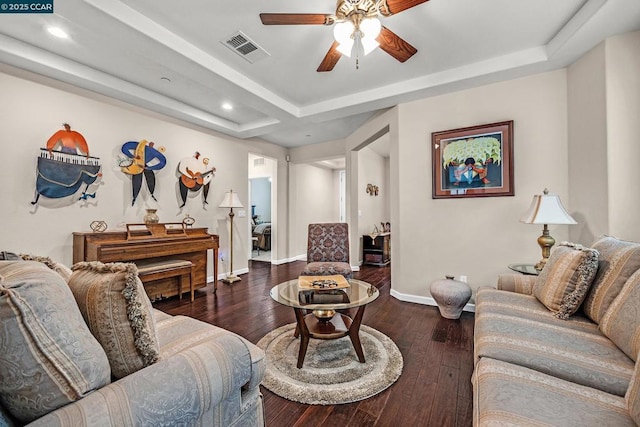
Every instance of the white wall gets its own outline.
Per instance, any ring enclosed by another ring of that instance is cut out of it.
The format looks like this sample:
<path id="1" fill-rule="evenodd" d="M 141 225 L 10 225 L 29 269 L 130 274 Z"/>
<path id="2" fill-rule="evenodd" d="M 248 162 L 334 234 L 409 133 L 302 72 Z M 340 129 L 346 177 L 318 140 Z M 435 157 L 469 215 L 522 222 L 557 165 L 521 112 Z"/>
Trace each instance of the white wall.
<path id="1" fill-rule="evenodd" d="M 340 201 L 341 187 L 340 176 L 341 170 L 336 169 L 332 171 L 333 177 L 333 192 L 334 196 L 332 201 L 333 203 L 333 217 L 340 221 Z"/>
<path id="2" fill-rule="evenodd" d="M 0 247 L 4 250 L 45 255 L 70 266 L 72 260 L 72 231 L 88 231 L 92 220 L 105 220 L 113 230 L 121 223 L 141 223 L 146 207 L 157 207 L 161 222 L 181 221 L 187 213 L 196 219 L 196 226 L 208 227 L 210 232 L 220 235 L 221 252 L 226 255 L 228 249 L 227 212 L 217 207 L 229 187 L 238 192 L 242 203 L 248 206 L 247 183 L 247 156 L 250 151 L 284 159 L 286 150 L 269 143 L 251 143 L 182 125 L 173 120 L 50 80 L 5 66 L 0 70 L 0 89 L 3 101 L 0 105 L 2 148 L 6 161 L 0 176 L 5 184 L 0 187 L 0 199 L 3 205 L 3 220 L 0 224 Z M 36 160 L 47 139 L 67 121 L 86 138 L 91 154 L 101 159 L 103 176 L 95 198 L 85 202 L 77 202 L 65 207 L 53 207 L 59 200 L 41 198 L 38 206 L 32 206 L 36 177 Z M 145 139 L 166 147 L 167 166 L 157 173 L 157 204 L 141 193 L 135 206 L 131 207 L 131 188 L 129 177 L 120 172 L 115 160 L 122 144 L 127 141 Z M 207 198 L 209 203 L 204 209 L 201 196 L 188 199 L 186 207 L 179 210 L 176 168 L 181 159 L 192 155 L 197 150 L 218 169 Z M 234 270 L 247 271 L 247 218 L 236 216 L 234 223 Z M 225 262 L 220 265 L 220 272 L 224 272 L 228 267 Z"/>
<path id="3" fill-rule="evenodd" d="M 360 235 L 371 233 L 376 225 L 380 230 L 380 222 L 389 222 L 389 218 L 386 213 L 388 210 L 388 187 L 385 186 L 386 182 L 385 175 L 385 159 L 370 148 L 366 147 L 359 151 L 358 163 L 359 161 L 358 176 L 358 194 L 360 217 L 358 233 Z M 369 183 L 379 188 L 378 195 L 373 195 L 369 194 L 365 191 Z"/>
<path id="4" fill-rule="evenodd" d="M 640 240 L 640 224 L 637 213 L 640 209 L 640 193 L 635 182 L 635 159 L 640 158 L 640 145 L 637 138 L 640 133 L 640 53 L 640 31 L 612 37 L 601 43 L 568 68 L 569 149 L 570 199 L 578 225 L 571 228 L 571 239 L 579 242 L 588 244 L 602 234 L 613 235 L 623 239 L 636 241 Z"/>
<path id="5" fill-rule="evenodd" d="M 568 67 L 568 128 L 570 156 L 568 162 L 570 185 L 569 204 L 571 212 L 578 224 L 570 228 L 570 238 L 575 241 L 592 242 L 596 236 L 607 233 L 609 226 L 608 202 L 602 203 L 609 200 L 608 187 L 607 136 L 604 49 L 604 42 Z"/>
<path id="6" fill-rule="evenodd" d="M 391 158 L 384 160 L 384 176 L 383 180 L 388 189 L 386 206 L 384 211 L 390 219 L 392 226 L 392 241 L 402 240 L 401 229 L 393 229 L 393 224 L 397 223 L 399 216 L 400 204 L 398 194 L 399 183 L 397 178 L 399 166 L 393 159 L 397 159 L 398 139 L 399 132 L 398 119 L 398 106 L 375 116 L 358 129 L 345 140 L 345 149 L 347 161 L 347 219 L 350 225 L 351 235 L 351 242 L 350 246 L 352 265 L 361 258 L 361 237 L 352 230 L 361 230 L 361 223 L 364 228 L 368 224 L 357 215 L 360 209 L 360 191 L 365 190 L 367 182 L 360 182 L 359 179 L 361 167 L 368 167 L 359 160 L 362 149 L 384 135 L 389 137 L 390 143 Z M 392 284 L 394 280 L 394 272 L 400 267 L 402 259 L 401 248 L 394 245 L 392 259 Z"/>
<path id="7" fill-rule="evenodd" d="M 545 187 L 568 201 L 566 71 L 560 70 L 400 105 L 397 147 L 397 156 L 391 155 L 392 191 L 398 191 L 398 218 L 393 218 L 392 224 L 394 252 L 392 258 L 393 289 L 396 293 L 427 297 L 430 283 L 447 275 L 467 275 L 472 289 L 482 285 L 494 285 L 498 274 L 506 272 L 508 263 L 539 261 L 541 253 L 536 241 L 542 227 L 518 223 L 519 219 L 529 205 L 534 194 L 540 194 Z M 515 196 L 435 200 L 431 198 L 432 181 L 431 136 L 432 132 L 507 120 L 514 120 L 514 170 Z M 567 226 L 551 226 L 551 234 L 560 242 L 568 237 Z M 398 180 L 394 186 L 394 173 Z"/>
<path id="8" fill-rule="evenodd" d="M 592 236 L 608 232 L 630 240 L 640 240 L 637 218 L 640 194 L 626 191 L 636 185 L 624 166 L 632 170 L 639 154 L 637 118 L 640 114 L 638 32 L 609 39 L 566 70 L 555 71 L 404 104 L 377 115 L 344 140 L 287 150 L 272 144 L 237 140 L 6 66 L 0 66 L 0 89 L 3 101 L 0 105 L 2 146 L 6 166 L 0 171 L 3 220 L 0 224 L 0 247 L 4 250 L 48 255 L 68 265 L 71 261 L 71 232 L 87 230 L 92 219 L 104 219 L 112 229 L 122 222 L 139 222 L 144 214 L 144 197 L 131 208 L 130 183 L 114 164 L 115 155 L 124 141 L 145 138 L 167 147 L 168 166 L 158 174 L 158 212 L 162 221 L 180 221 L 187 212 L 213 233 L 219 233 L 223 253 L 228 246 L 227 213 L 216 207 L 227 188 L 237 189 L 242 202 L 248 205 L 247 158 L 249 152 L 276 158 L 277 196 L 277 219 L 286 226 L 279 227 L 276 240 L 283 259 L 306 253 L 306 225 L 312 221 L 337 221 L 332 202 L 324 202 L 334 195 L 333 172 L 301 163 L 347 155 L 347 216 L 352 232 L 352 261 L 360 257 L 353 230 L 360 230 L 358 193 L 364 191 L 359 176 L 358 146 L 386 128 L 391 142 L 391 156 L 388 162 L 389 212 L 393 232 L 392 285 L 394 293 L 426 298 L 430 282 L 447 274 L 468 275 L 471 286 L 494 285 L 496 276 L 511 262 L 536 262 L 541 256 L 536 241 L 540 228 L 517 222 L 533 196 L 546 187 L 560 196 L 571 214 L 580 222 L 575 226 L 551 226 L 551 234 L 559 241 L 568 238 L 588 245 Z M 505 120 L 515 120 L 515 197 L 431 200 L 431 132 Z M 96 199 L 57 209 L 43 201 L 36 207 L 29 205 L 34 193 L 36 156 L 51 134 L 67 121 L 87 138 L 92 154 L 101 157 L 104 175 Z M 175 169 L 178 161 L 197 150 L 206 155 L 217 168 L 206 211 L 198 198 L 190 199 L 185 209 L 178 209 Z M 243 243 L 234 247 L 234 269 L 247 268 L 248 219 L 236 217 L 234 233 Z M 292 162 L 284 161 L 289 152 Z"/>
<path id="9" fill-rule="evenodd" d="M 389 207 L 389 188 L 387 187 L 386 170 L 387 163 L 385 158 L 376 153 L 373 149 L 366 147 L 359 150 L 358 161 L 358 185 L 357 190 L 359 223 L 358 226 L 356 239 L 351 240 L 359 243 L 358 254 L 359 254 L 358 261 L 362 262 L 362 236 L 365 234 L 370 234 L 376 226 L 382 233 L 381 221 L 385 223 L 391 221 L 388 215 Z M 379 188 L 378 195 L 370 195 L 366 190 L 369 183 Z"/>
<path id="10" fill-rule="evenodd" d="M 307 248 L 308 225 L 312 223 L 329 222 L 335 222 L 339 220 L 339 214 L 335 207 L 335 200 L 338 196 L 334 189 L 334 174 L 333 170 L 308 164 L 296 164 L 291 166 L 291 222 L 292 226 L 291 233 L 292 255 L 297 256 L 306 256 Z"/>
<path id="11" fill-rule="evenodd" d="M 640 241 L 640 222 L 638 214 L 640 210 L 640 192 L 638 188 L 637 166 L 640 156 L 640 32 L 636 32 L 606 39 L 606 75 L 607 101 L 606 105 L 608 166 L 609 176 L 609 204 L 610 234 L 634 241 Z"/>

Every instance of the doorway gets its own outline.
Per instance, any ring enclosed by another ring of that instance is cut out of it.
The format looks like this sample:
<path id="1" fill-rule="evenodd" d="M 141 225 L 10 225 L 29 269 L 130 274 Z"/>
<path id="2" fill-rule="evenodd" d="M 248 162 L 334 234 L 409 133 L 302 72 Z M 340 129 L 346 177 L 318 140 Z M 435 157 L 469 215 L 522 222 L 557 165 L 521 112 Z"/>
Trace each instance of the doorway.
<path id="1" fill-rule="evenodd" d="M 271 208 L 271 178 L 250 178 L 251 210 L 252 242 L 252 250 L 251 259 L 255 261 L 260 261 L 271 262 L 271 235 L 272 231 Z"/>
<path id="2" fill-rule="evenodd" d="M 249 259 L 254 261 L 273 262 L 275 252 L 276 216 L 277 218 L 275 195 L 277 194 L 275 181 L 277 160 L 250 153 L 248 171 L 250 211 L 249 234 L 250 241 L 248 247 L 250 251 Z"/>

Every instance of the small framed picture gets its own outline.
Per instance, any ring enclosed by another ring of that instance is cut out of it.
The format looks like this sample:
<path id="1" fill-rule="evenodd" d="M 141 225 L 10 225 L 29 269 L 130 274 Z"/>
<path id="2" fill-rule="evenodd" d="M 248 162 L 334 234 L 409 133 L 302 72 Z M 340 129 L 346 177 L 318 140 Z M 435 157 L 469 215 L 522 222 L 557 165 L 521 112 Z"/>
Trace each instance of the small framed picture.
<path id="1" fill-rule="evenodd" d="M 513 121 L 494 123 L 432 133 L 433 190 L 432 198 L 451 198 L 509 196 L 514 196 L 513 169 Z"/>

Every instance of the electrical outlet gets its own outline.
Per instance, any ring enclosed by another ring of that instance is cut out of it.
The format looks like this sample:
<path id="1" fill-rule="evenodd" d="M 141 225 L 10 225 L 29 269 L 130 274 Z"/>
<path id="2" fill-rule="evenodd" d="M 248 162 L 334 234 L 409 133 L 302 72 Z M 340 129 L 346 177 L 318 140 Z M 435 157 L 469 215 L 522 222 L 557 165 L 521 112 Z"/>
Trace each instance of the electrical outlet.
<path id="1" fill-rule="evenodd" d="M 462 275 L 460 276 L 459 277 L 459 281 L 462 282 L 467 283 L 468 279 L 466 275 Z"/>

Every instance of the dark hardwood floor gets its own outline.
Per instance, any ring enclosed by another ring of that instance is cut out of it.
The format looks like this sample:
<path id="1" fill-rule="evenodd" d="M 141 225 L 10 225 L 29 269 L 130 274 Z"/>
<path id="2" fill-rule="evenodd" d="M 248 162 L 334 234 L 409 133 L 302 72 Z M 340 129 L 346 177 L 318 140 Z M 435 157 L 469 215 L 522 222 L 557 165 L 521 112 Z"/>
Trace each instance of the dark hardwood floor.
<path id="1" fill-rule="evenodd" d="M 472 393 L 470 380 L 473 366 L 473 314 L 464 312 L 460 320 L 448 320 L 441 318 L 436 307 L 404 302 L 390 296 L 390 267 L 363 267 L 354 277 L 374 284 L 380 291 L 380 297 L 366 308 L 363 323 L 375 328 L 389 336 L 398 346 L 404 358 L 404 368 L 401 376 L 393 386 L 372 398 L 350 404 L 327 406 L 304 405 L 286 400 L 261 387 L 264 398 L 266 423 L 268 427 L 297 426 L 472 426 Z M 300 261 L 276 266 L 264 262 L 250 261 L 250 272 L 242 276 L 242 281 L 229 285 L 219 282 L 217 294 L 213 293 L 212 284 L 198 291 L 192 304 L 187 297 L 180 301 L 176 297 L 154 303 L 155 307 L 170 314 L 187 315 L 232 331 L 255 343 L 273 329 L 295 321 L 293 310 L 277 303 L 270 298 L 269 291 L 271 287 L 283 281 L 298 277 L 306 263 Z"/>

